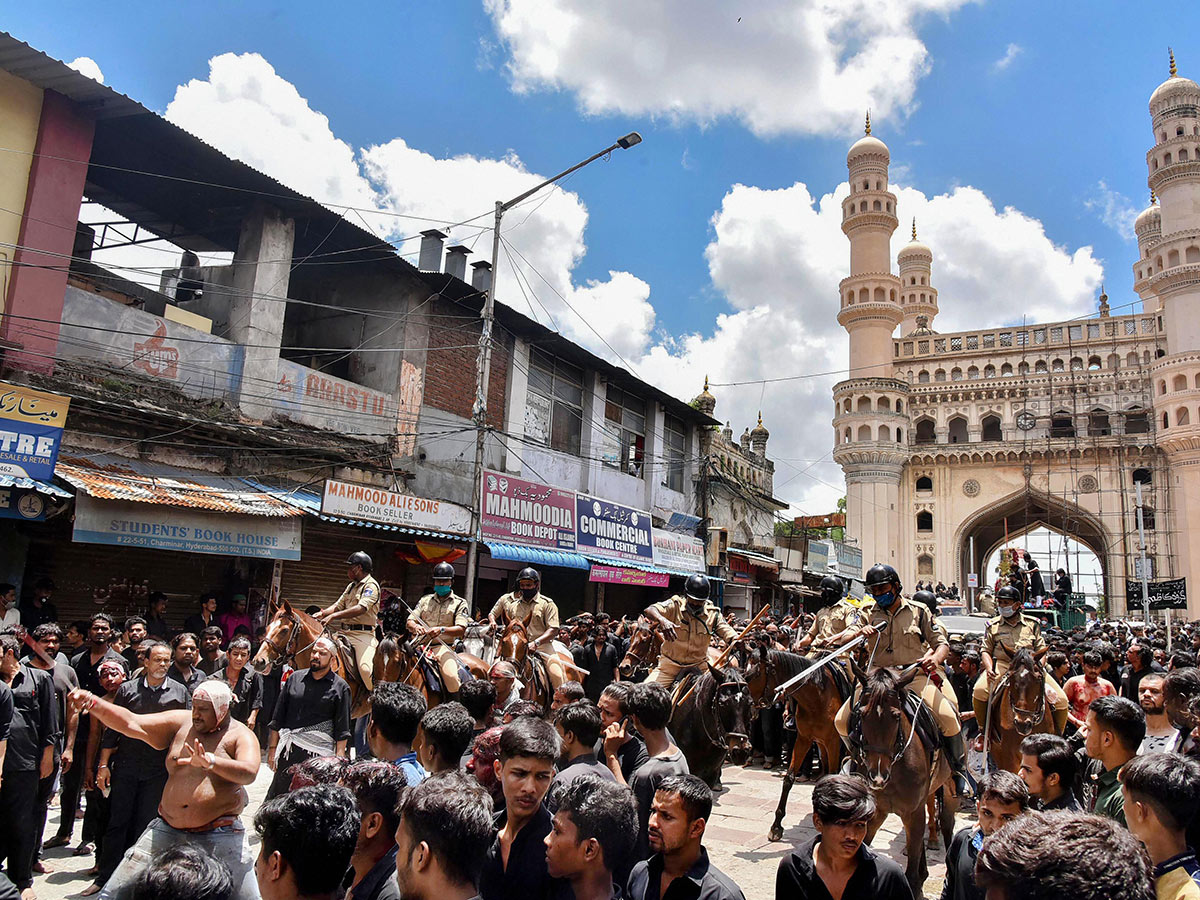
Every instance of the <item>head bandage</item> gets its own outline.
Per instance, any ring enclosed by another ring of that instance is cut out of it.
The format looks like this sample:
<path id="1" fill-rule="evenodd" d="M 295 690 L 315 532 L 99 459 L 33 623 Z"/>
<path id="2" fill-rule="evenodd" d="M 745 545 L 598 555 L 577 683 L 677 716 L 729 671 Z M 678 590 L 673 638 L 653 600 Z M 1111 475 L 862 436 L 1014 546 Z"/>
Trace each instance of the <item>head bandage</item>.
<path id="1" fill-rule="evenodd" d="M 212 703 L 219 722 L 226 717 L 233 699 L 233 693 L 230 687 L 225 682 L 217 680 L 210 680 L 203 683 L 196 688 L 193 694 L 193 702 L 197 699 L 207 699 Z"/>
<path id="2" fill-rule="evenodd" d="M 118 661 L 111 659 L 103 661 L 97 669 L 97 675 L 112 675 L 119 674 L 124 676 L 125 672 L 124 666 Z"/>
<path id="3" fill-rule="evenodd" d="M 324 644 L 330 653 L 337 654 L 337 647 L 333 639 L 327 635 L 322 635 L 313 642 L 314 647 L 320 644 Z"/>

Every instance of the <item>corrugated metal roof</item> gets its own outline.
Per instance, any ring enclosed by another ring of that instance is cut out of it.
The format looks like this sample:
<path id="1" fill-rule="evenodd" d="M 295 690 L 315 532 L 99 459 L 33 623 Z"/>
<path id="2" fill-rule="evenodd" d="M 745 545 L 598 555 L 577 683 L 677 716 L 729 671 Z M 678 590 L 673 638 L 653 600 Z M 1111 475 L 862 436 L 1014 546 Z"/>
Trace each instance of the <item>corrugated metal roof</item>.
<path id="1" fill-rule="evenodd" d="M 772 569 L 778 571 L 781 564 L 779 560 L 774 557 L 753 551 L 738 548 L 730 547 L 727 552 L 732 555 L 740 556 L 746 559 L 753 565 Z"/>
<path id="2" fill-rule="evenodd" d="M 356 527 L 377 529 L 382 531 L 395 532 L 417 536 L 464 541 L 468 540 L 466 536 L 350 518 L 327 515 L 321 512 L 321 497 L 315 493 L 298 488 L 287 488 L 268 485 L 249 478 L 243 478 L 244 482 L 275 497 L 283 502 L 293 506 L 325 522 Z"/>
<path id="3" fill-rule="evenodd" d="M 293 517 L 303 515 L 302 511 L 264 491 L 250 490 L 242 479 L 191 470 L 175 469 L 161 464 L 102 454 L 89 457 L 60 457 L 55 470 L 57 475 L 88 495 L 100 499 L 132 501 L 221 512 L 272 517 Z"/>
<path id="4" fill-rule="evenodd" d="M 65 499 L 70 499 L 74 495 L 69 491 L 56 485 L 35 479 L 0 474 L 0 488 L 14 488 L 32 490 L 47 496 Z"/>
<path id="5" fill-rule="evenodd" d="M 589 570 L 591 564 L 580 554 L 549 549 L 510 544 L 487 542 L 486 546 L 491 556 L 496 559 Z"/>

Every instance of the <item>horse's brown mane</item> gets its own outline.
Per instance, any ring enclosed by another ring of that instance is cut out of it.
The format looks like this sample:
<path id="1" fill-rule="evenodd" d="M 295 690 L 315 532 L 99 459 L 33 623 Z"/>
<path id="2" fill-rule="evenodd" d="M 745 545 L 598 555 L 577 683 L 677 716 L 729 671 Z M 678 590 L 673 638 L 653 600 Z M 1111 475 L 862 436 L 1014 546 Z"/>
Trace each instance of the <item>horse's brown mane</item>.
<path id="1" fill-rule="evenodd" d="M 869 673 L 864 687 L 862 699 L 864 709 L 871 709 L 888 700 L 889 696 L 896 693 L 898 688 L 898 679 L 896 675 L 891 669 L 881 666 Z"/>

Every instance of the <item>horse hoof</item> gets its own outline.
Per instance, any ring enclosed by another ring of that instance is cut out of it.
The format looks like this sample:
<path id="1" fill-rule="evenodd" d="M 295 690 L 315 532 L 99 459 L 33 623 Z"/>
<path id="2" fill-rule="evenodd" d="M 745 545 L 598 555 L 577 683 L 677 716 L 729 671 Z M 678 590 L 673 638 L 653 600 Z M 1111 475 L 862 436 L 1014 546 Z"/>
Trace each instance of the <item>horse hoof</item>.
<path id="1" fill-rule="evenodd" d="M 772 826 L 768 834 L 768 840 L 771 842 L 777 842 L 782 840 L 783 834 L 783 830 L 781 826 Z"/>

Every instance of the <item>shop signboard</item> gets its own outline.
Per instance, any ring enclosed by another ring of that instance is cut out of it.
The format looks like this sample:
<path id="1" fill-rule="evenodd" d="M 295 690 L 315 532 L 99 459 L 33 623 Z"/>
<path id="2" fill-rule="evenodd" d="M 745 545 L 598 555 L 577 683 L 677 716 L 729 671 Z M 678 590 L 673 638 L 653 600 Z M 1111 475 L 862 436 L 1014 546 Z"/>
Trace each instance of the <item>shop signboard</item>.
<path id="1" fill-rule="evenodd" d="M 21 385 L 0 383 L 0 474 L 48 481 L 52 479 L 70 404 L 70 397 L 35 390 Z"/>
<path id="2" fill-rule="evenodd" d="M 253 516 L 219 513 L 172 506 L 134 502 L 97 500 L 81 492 L 76 497 L 73 540 L 77 542 L 258 558 L 296 560 L 301 559 L 301 516 Z"/>
<path id="3" fill-rule="evenodd" d="M 1181 578 L 1171 580 L 1148 582 L 1149 594 L 1149 606 L 1150 610 L 1187 609 L 1186 579 Z M 1128 581 L 1126 587 L 1128 608 L 1142 608 L 1142 586 L 1140 582 Z"/>
<path id="4" fill-rule="evenodd" d="M 46 503 L 45 498 L 35 491 L 12 487 L 0 488 L 0 518 L 13 518 L 28 521 L 39 521 L 45 519 Z"/>
<path id="5" fill-rule="evenodd" d="M 576 550 L 576 496 L 574 492 L 544 485 L 485 469 L 483 477 L 483 507 L 481 519 L 481 535 L 485 539 L 571 551 Z"/>
<path id="6" fill-rule="evenodd" d="M 706 570 L 704 544 L 700 539 L 691 535 L 680 534 L 657 528 L 652 528 L 653 560 L 655 566 L 681 572 L 704 574 Z"/>
<path id="7" fill-rule="evenodd" d="M 591 567 L 588 581 L 607 583 L 639 586 L 664 587 L 669 584 L 669 576 L 665 573 L 657 573 L 595 563 Z"/>
<path id="8" fill-rule="evenodd" d="M 848 577 L 861 579 L 863 575 L 862 560 L 862 552 L 861 548 L 851 546 L 841 541 L 832 541 L 835 548 L 839 574 Z"/>
<path id="9" fill-rule="evenodd" d="M 811 572 L 821 574 L 830 572 L 829 559 L 832 547 L 824 540 L 809 540 L 806 550 L 805 568 Z"/>
<path id="10" fill-rule="evenodd" d="M 429 499 L 381 488 L 329 479 L 325 482 L 321 507 L 322 514 L 339 517 L 358 519 L 390 525 L 468 536 L 471 526 L 471 511 L 465 507 L 445 501 Z"/>
<path id="11" fill-rule="evenodd" d="M 649 513 L 586 495 L 578 495 L 577 500 L 577 517 L 578 547 L 581 554 L 591 551 L 597 556 L 617 560 L 632 560 L 653 564 L 653 546 L 651 537 L 652 521 Z"/>

